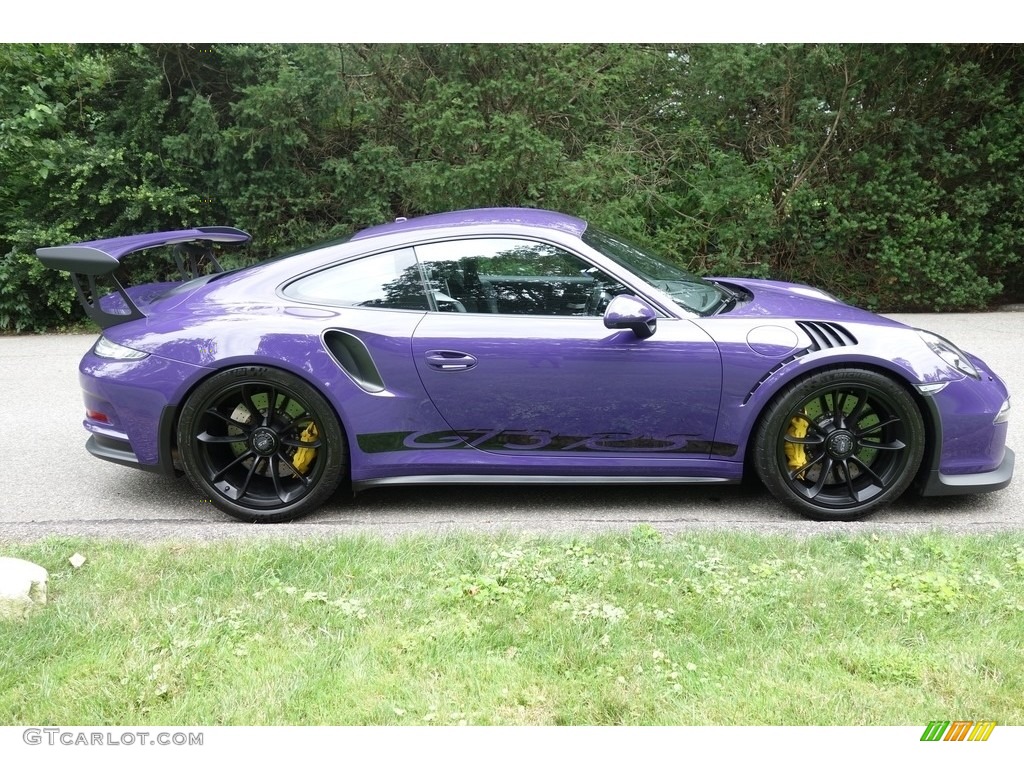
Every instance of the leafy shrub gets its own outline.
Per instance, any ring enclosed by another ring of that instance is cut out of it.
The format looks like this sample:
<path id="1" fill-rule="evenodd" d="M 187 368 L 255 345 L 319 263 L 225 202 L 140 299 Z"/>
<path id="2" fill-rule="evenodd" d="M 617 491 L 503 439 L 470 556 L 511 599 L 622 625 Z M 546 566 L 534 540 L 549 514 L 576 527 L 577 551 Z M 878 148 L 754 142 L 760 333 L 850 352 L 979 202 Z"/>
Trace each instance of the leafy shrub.
<path id="1" fill-rule="evenodd" d="M 486 205 L 520 205 L 567 210 L 637 240 L 696 272 L 781 278 L 816 284 L 853 303 L 881 310 L 975 310 L 1024 295 L 1020 266 L 1024 234 L 1024 133 L 1024 49 L 1015 46 L 743 45 L 9 45 L 0 48 L 0 252 L 0 328 L 38 331 L 80 318 L 67 278 L 41 270 L 30 255 L 37 247 L 132 232 L 226 223 L 252 232 L 250 256 L 258 259 L 399 216 Z"/>

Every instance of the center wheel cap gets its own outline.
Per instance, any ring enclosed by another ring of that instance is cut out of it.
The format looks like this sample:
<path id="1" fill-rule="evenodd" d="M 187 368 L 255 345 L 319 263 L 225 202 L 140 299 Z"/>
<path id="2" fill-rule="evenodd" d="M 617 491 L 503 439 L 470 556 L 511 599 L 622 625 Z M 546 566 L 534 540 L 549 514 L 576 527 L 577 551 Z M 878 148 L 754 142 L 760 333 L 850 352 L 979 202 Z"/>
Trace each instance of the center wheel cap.
<path id="1" fill-rule="evenodd" d="M 855 444 L 853 437 L 850 433 L 843 431 L 839 431 L 832 434 L 829 438 L 826 444 L 826 449 L 832 458 L 841 459 L 847 458 L 854 452 Z"/>
<path id="2" fill-rule="evenodd" d="M 278 440 L 274 431 L 266 427 L 262 427 L 255 430 L 250 441 L 252 450 L 261 456 L 269 456 L 274 454 L 278 448 Z"/>

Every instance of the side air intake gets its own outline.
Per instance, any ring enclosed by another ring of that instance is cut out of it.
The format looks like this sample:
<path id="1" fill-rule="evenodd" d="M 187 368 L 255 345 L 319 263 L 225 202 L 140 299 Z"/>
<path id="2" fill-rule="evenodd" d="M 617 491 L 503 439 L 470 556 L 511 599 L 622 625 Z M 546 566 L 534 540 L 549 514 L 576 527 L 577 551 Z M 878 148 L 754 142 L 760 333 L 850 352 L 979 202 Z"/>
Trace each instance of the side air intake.
<path id="1" fill-rule="evenodd" d="M 340 330 L 332 329 L 324 333 L 323 340 L 325 346 L 335 361 L 359 387 L 370 393 L 376 393 L 384 390 L 384 384 L 368 350 L 363 342 L 353 334 Z"/>
<path id="2" fill-rule="evenodd" d="M 815 351 L 856 345 L 859 341 L 844 327 L 834 322 L 810 321 L 797 321 L 797 325 L 808 335 L 812 342 L 811 351 Z"/>

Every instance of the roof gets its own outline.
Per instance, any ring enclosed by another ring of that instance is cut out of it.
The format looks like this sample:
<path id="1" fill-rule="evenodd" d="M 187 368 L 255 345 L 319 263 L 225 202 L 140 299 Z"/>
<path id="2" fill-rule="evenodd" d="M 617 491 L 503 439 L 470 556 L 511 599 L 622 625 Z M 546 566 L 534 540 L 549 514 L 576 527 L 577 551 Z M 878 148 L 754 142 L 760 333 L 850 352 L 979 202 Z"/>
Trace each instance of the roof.
<path id="1" fill-rule="evenodd" d="M 513 225 L 561 230 L 574 234 L 578 237 L 582 235 L 588 225 L 584 220 L 565 214 L 541 209 L 519 208 L 479 208 L 427 215 L 370 227 L 354 234 L 351 240 L 358 240 L 425 229 L 460 227 L 476 225 Z"/>

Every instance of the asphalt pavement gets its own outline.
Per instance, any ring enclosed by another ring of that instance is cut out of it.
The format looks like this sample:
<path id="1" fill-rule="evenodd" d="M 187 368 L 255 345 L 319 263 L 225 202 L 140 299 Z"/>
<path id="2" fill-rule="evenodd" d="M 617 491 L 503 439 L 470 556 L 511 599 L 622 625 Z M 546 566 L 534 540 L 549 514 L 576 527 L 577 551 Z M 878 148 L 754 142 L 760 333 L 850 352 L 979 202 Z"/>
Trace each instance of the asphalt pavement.
<path id="1" fill-rule="evenodd" d="M 312 516 L 282 525 L 251 525 L 233 520 L 202 499 L 185 478 L 172 480 L 94 459 L 86 452 L 77 369 L 79 359 L 96 338 L 91 335 L 0 336 L 0 385 L 3 407 L 0 431 L 0 542 L 34 540 L 53 535 L 144 541 L 293 538 L 364 534 L 384 536 L 454 532 L 588 533 L 629 529 L 644 522 L 667 534 L 690 530 L 725 529 L 800 536 L 844 532 L 917 532 L 935 528 L 958 533 L 1024 529 L 1024 369 L 1024 311 L 976 314 L 891 315 L 898 320 L 939 333 L 986 360 L 1008 384 L 1013 400 L 1008 442 L 1020 458 L 1016 476 L 1009 488 L 992 494 L 924 499 L 910 495 L 866 520 L 850 523 L 814 523 L 787 510 L 756 484 L 733 487 L 662 486 L 647 488 L 636 486 L 608 487 L 380 488 L 350 498 L 343 493 Z"/>

